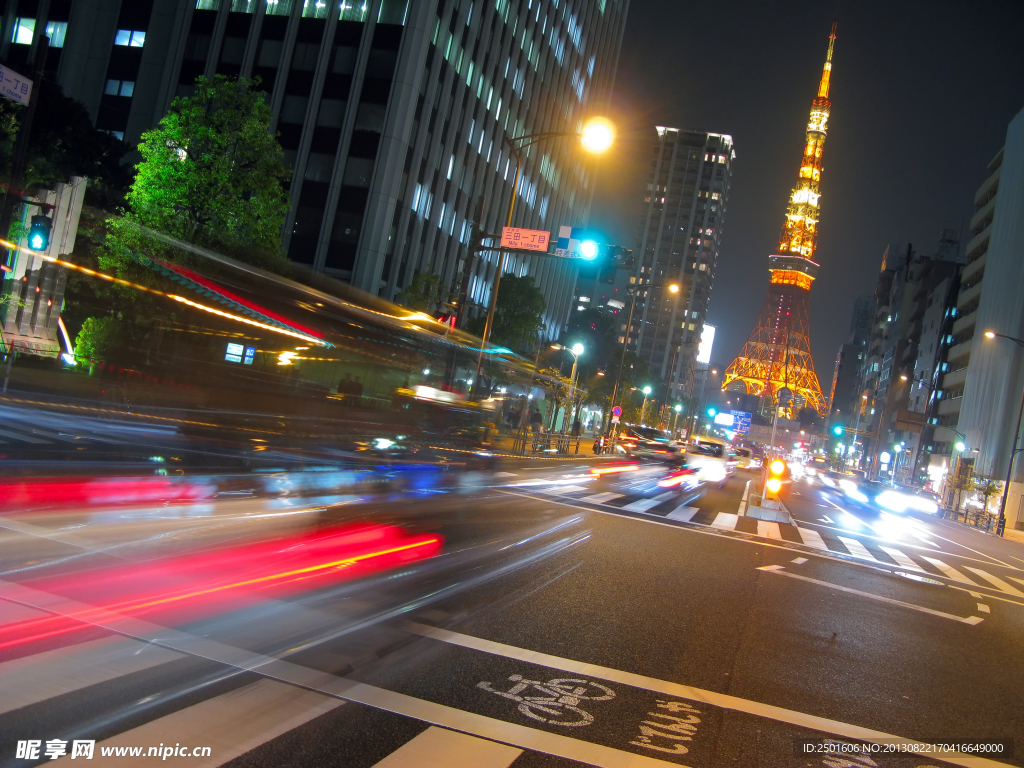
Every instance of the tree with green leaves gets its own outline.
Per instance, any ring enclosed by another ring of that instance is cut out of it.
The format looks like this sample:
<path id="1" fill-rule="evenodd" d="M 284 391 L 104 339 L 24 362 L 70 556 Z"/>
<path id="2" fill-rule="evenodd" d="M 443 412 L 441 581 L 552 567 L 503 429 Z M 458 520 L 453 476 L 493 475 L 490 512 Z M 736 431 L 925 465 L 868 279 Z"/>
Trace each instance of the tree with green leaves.
<path id="1" fill-rule="evenodd" d="M 176 98 L 157 128 L 144 134 L 138 149 L 142 157 L 128 196 L 129 209 L 122 219 L 110 223 L 113 231 L 105 267 L 123 270 L 132 258 L 132 248 L 186 262 L 192 259 L 162 238 L 150 236 L 145 229 L 154 230 L 174 240 L 209 248 L 258 266 L 281 271 L 285 262 L 281 249 L 282 230 L 290 203 L 283 184 L 291 175 L 276 137 L 269 132 L 272 114 L 255 80 L 216 76 L 212 80 L 197 78 L 192 96 Z"/>
<path id="2" fill-rule="evenodd" d="M 546 309 L 546 301 L 542 292 L 536 285 L 533 277 L 529 275 L 520 277 L 510 274 L 502 275 L 496 306 L 494 320 L 489 339 L 491 343 L 503 346 L 522 354 L 528 354 L 536 345 L 539 335 L 544 328 L 543 315 Z M 479 335 L 483 332 L 485 317 L 478 317 L 467 324 L 467 331 Z"/>
<path id="3" fill-rule="evenodd" d="M 396 297 L 396 303 L 415 311 L 428 311 L 440 300 L 441 288 L 441 278 L 435 275 L 423 273 L 416 275 L 410 283 Z"/>

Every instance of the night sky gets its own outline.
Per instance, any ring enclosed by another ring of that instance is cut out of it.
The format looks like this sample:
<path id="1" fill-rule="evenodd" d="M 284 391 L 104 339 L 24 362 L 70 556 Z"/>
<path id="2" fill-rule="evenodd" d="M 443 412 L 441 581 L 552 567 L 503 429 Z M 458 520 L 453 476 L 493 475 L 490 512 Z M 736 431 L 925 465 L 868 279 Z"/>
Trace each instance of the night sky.
<path id="1" fill-rule="evenodd" d="M 921 0 L 914 2 L 862 0 L 840 4 L 830 95 L 832 108 L 825 150 L 817 260 L 822 265 L 811 295 L 812 352 L 826 398 L 838 348 L 846 339 L 855 296 L 872 291 L 886 244 L 906 241 L 931 254 L 944 226 L 968 232 L 974 192 L 1004 140 L 1007 124 L 1024 106 L 1024 3 L 1019 0 Z M 611 116 L 621 131 L 615 155 L 603 159 L 589 224 L 606 232 L 610 242 L 635 248 L 646 164 L 654 124 L 732 134 L 737 153 L 716 278 L 712 289 L 709 322 L 718 327 L 712 361 L 727 365 L 745 343 L 764 297 L 768 279 L 767 256 L 775 251 L 790 190 L 795 183 L 809 109 L 817 87 L 835 9 L 833 2 L 632 0 L 625 32 Z"/>

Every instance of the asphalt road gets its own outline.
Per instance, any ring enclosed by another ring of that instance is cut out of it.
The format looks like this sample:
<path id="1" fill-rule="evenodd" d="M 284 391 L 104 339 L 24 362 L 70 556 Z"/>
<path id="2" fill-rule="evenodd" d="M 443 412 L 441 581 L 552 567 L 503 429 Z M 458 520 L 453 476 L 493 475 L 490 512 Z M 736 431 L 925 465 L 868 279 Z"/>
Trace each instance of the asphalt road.
<path id="1" fill-rule="evenodd" d="M 1020 626 L 1024 617 L 1024 546 L 919 515 L 881 515 L 861 510 L 804 482 L 787 491 L 788 516 L 768 521 L 747 504 L 745 472 L 693 502 L 657 485 L 658 469 L 593 476 L 586 460 L 519 465 L 497 473 L 468 473 L 458 488 L 423 488 L 416 493 L 351 497 L 327 507 L 294 499 L 285 507 L 266 499 L 217 499 L 198 504 L 0 514 L 0 766 L 41 765 L 48 740 L 95 742 L 94 761 L 112 765 L 353 766 L 475 768 L 510 766 L 871 766 L 1024 765 L 1021 756 L 1006 756 L 1022 735 Z M 259 542 L 289 542 L 365 521 L 400 525 L 408 536 L 444 538 L 439 555 L 347 579 L 344 565 L 282 591 L 241 590 L 226 597 L 193 587 L 213 559 L 254 546 L 252 559 L 223 566 L 243 574 L 272 561 Z M 867 739 L 921 751 L 938 742 L 1002 742 L 1001 755 L 836 756 L 798 751 L 797 739 L 830 739 L 832 750 Z M 210 748 L 208 757 L 102 756 L 104 748 L 176 748 Z M 169 607 L 143 597 L 167 594 L 161 580 L 171 570 L 191 588 L 190 599 Z M 37 759 L 18 759 L 19 742 L 41 741 Z"/>

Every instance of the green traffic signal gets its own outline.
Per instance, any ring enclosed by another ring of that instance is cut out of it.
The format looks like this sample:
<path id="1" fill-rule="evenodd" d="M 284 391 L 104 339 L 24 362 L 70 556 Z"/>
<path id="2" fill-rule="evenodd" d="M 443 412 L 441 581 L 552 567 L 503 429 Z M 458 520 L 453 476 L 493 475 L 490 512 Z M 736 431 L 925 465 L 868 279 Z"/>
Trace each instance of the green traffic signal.
<path id="1" fill-rule="evenodd" d="M 709 407 L 707 410 L 707 415 L 712 418 L 717 414 L 717 410 L 713 407 Z"/>
<path id="2" fill-rule="evenodd" d="M 841 436 L 843 432 L 843 428 L 841 425 L 837 425 L 833 427 L 833 433 L 837 436 Z"/>
<path id="3" fill-rule="evenodd" d="M 43 251 L 47 249 L 49 245 L 51 228 L 52 222 L 50 218 L 44 215 L 33 215 L 31 221 L 30 230 L 27 238 L 29 247 L 32 251 Z"/>

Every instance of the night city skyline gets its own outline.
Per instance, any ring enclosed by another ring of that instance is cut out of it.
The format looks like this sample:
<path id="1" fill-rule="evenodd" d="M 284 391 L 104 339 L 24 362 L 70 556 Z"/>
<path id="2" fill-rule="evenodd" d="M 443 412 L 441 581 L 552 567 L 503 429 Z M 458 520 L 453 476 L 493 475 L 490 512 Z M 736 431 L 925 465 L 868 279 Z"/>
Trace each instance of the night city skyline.
<path id="1" fill-rule="evenodd" d="M 716 6 L 716 22 L 706 28 L 693 24 L 692 10 L 683 4 L 647 1 L 630 5 L 611 116 L 620 125 L 621 150 L 603 159 L 590 223 L 620 245 L 634 247 L 644 159 L 655 124 L 732 134 L 737 152 L 732 197 L 707 321 L 718 327 L 712 360 L 724 365 L 738 353 L 759 310 L 768 281 L 767 256 L 774 252 L 801 150 L 807 108 L 820 76 L 820 63 L 833 17 L 839 20 L 831 92 L 833 104 L 822 184 L 823 200 L 817 252 L 821 266 L 811 299 L 812 352 L 822 387 L 828 393 L 836 351 L 846 338 L 855 296 L 872 291 L 885 248 L 891 242 L 911 242 L 917 250 L 931 254 L 944 227 L 966 231 L 976 185 L 987 175 L 986 166 L 1003 144 L 1008 121 L 1024 106 L 1024 59 L 1018 42 L 1024 32 L 1024 7 L 1017 3 L 842 4 L 836 16 L 832 4 L 731 2 Z M 681 33 L 685 45 L 672 42 Z"/>

